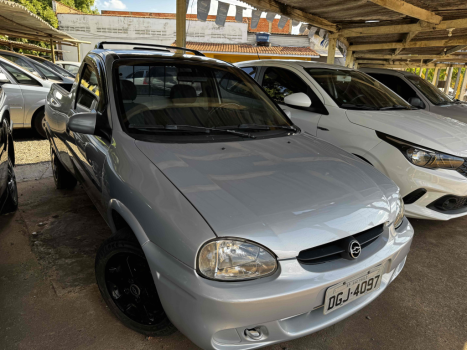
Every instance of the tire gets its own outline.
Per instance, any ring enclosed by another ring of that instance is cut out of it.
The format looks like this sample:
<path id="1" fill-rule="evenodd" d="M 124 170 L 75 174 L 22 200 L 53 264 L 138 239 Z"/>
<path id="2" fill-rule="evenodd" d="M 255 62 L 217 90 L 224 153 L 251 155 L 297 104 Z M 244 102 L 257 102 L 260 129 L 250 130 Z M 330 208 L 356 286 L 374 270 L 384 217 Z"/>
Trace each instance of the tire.
<path id="1" fill-rule="evenodd" d="M 95 264 L 95 270 L 97 283 L 102 296 L 109 308 L 118 319 L 127 327 L 146 336 L 165 336 L 174 333 L 176 329 L 167 317 L 160 301 L 151 272 L 143 251 L 130 229 L 123 229 L 102 244 L 97 253 Z"/>
<path id="2" fill-rule="evenodd" d="M 46 139 L 45 122 L 45 112 L 43 108 L 42 110 L 38 111 L 34 118 L 33 124 L 34 129 L 40 138 Z"/>
<path id="3" fill-rule="evenodd" d="M 12 163 L 9 159 L 8 170 L 8 176 L 7 187 L 8 195 L 5 203 L 2 209 L 2 214 L 10 213 L 16 211 L 18 207 L 18 196 L 16 179 Z"/>
<path id="4" fill-rule="evenodd" d="M 76 186 L 77 182 L 76 178 L 64 167 L 60 161 L 51 147 L 51 160 L 53 176 L 56 188 L 59 189 L 72 189 Z"/>

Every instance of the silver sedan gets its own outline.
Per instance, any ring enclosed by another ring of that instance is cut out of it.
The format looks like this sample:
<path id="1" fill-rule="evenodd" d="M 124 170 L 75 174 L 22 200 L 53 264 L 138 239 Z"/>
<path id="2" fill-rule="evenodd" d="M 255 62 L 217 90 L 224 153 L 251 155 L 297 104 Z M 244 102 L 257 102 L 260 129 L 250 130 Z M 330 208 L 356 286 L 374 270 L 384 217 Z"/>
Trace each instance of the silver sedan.
<path id="1" fill-rule="evenodd" d="M 0 57 L 0 119 L 8 116 L 12 123 L 12 128 L 33 128 L 41 137 L 45 138 L 44 121 L 44 107 L 46 98 L 50 88 L 56 81 L 47 79 L 43 79 L 7 59 Z M 63 77 L 64 81 L 59 84 L 64 88 L 71 89 L 73 80 Z"/>

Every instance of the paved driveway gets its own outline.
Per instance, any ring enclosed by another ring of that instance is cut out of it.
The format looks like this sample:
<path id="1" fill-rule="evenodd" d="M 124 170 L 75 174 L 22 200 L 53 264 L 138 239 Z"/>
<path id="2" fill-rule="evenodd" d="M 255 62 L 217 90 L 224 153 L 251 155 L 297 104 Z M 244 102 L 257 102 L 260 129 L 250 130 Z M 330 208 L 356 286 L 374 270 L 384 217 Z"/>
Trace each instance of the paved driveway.
<path id="1" fill-rule="evenodd" d="M 147 338 L 122 326 L 111 314 L 102 300 L 94 279 L 94 256 L 100 244 L 110 235 L 110 231 L 82 189 L 78 187 L 72 191 L 55 190 L 52 178 L 48 177 L 49 172 L 40 170 L 41 176 L 19 184 L 20 206 L 18 213 L 0 217 L 0 349 L 197 349 L 188 339 L 178 332 L 168 337 Z M 293 341 L 273 346 L 269 349 L 439 349 L 467 350 L 467 218 L 446 223 L 412 220 L 416 234 L 405 268 L 400 275 L 379 298 L 367 307 L 346 320 L 315 334 Z M 24 168 L 17 168 L 19 172 L 28 173 Z"/>

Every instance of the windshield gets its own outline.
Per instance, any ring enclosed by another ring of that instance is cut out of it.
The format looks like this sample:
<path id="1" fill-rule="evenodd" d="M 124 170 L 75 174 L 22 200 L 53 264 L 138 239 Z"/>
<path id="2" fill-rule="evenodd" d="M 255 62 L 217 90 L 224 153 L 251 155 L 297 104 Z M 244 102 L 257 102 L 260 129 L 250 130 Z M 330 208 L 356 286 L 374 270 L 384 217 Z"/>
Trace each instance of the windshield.
<path id="1" fill-rule="evenodd" d="M 167 138 L 189 137 L 190 141 L 203 142 L 229 138 L 239 139 L 240 135 L 255 135 L 251 138 L 262 137 L 283 136 L 290 132 L 292 123 L 255 82 L 238 68 L 221 65 L 188 62 L 183 64 L 173 60 L 164 64 L 159 61 L 146 61 L 135 63 L 133 59 L 130 63 L 117 63 L 114 71 L 118 78 L 116 86 L 121 120 L 126 131 L 136 137 L 141 134 L 164 141 L 175 142 Z M 226 133 L 227 129 L 232 131 L 241 129 L 242 133 Z"/>
<path id="2" fill-rule="evenodd" d="M 395 108 L 412 109 L 409 104 L 389 89 L 376 80 L 365 74 L 357 71 L 349 70 L 328 69 L 316 68 L 305 68 L 306 72 L 316 81 L 341 108 L 350 109 L 376 109 L 374 110 Z"/>
<path id="3" fill-rule="evenodd" d="M 419 76 L 413 76 L 411 75 L 406 77 L 421 93 L 435 105 L 449 104 L 455 101 L 447 95 L 442 92 L 437 88 L 433 85 L 425 80 L 420 78 Z"/>

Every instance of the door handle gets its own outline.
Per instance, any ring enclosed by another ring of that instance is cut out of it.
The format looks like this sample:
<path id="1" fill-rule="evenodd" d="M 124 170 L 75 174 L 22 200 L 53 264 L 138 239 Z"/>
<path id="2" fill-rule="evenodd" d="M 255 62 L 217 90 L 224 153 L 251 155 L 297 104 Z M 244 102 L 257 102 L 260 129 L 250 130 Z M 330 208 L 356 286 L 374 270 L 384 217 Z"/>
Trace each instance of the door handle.
<path id="1" fill-rule="evenodd" d="M 329 129 L 322 127 L 318 126 L 317 129 L 325 131 L 329 131 Z"/>

